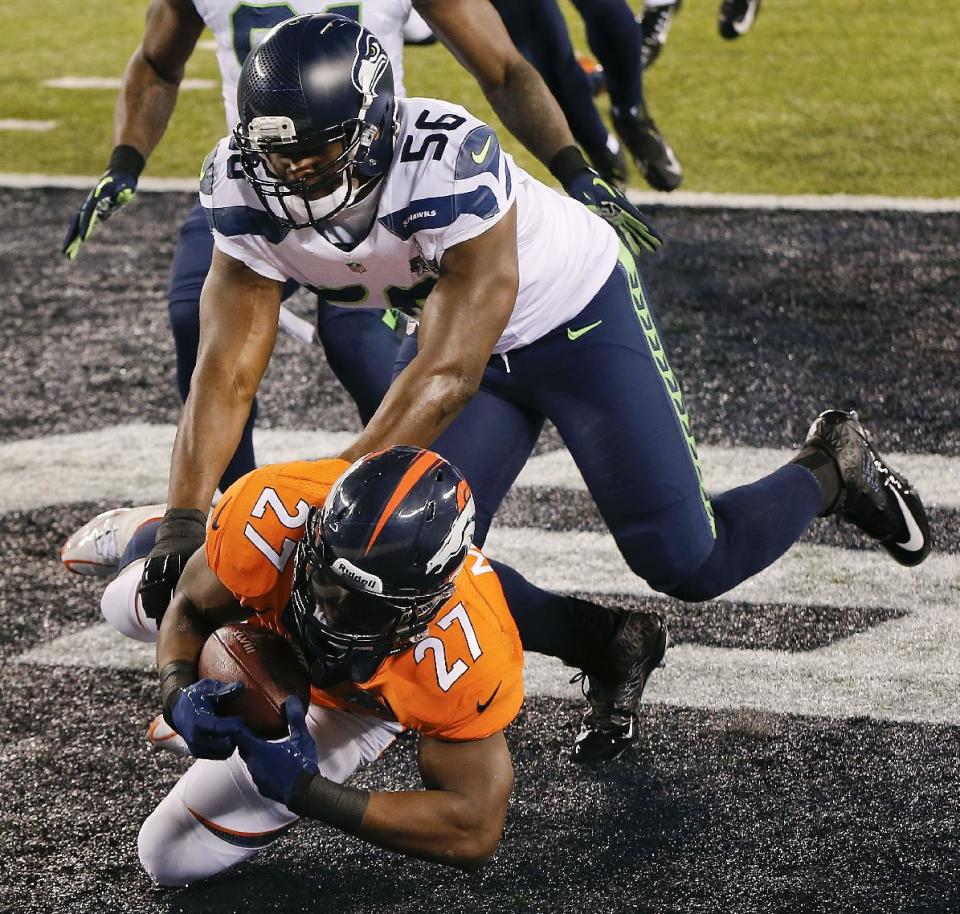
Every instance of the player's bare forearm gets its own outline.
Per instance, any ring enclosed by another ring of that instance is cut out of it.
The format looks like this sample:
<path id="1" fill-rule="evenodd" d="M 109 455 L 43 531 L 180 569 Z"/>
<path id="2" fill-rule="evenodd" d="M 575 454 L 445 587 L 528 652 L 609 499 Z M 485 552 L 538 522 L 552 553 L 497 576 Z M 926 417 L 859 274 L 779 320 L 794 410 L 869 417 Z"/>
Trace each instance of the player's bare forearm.
<path id="1" fill-rule="evenodd" d="M 179 85 L 161 79 L 142 56 L 142 49 L 138 48 L 128 63 L 116 108 L 113 139 L 114 145 L 129 145 L 138 150 L 145 159 L 149 157 L 163 136 L 176 104 Z"/>
<path id="2" fill-rule="evenodd" d="M 222 584 L 208 565 L 204 550 L 200 548 L 188 561 L 169 607 L 164 615 L 160 625 L 156 648 L 157 668 L 162 669 L 171 662 L 184 661 L 196 666 L 202 648 L 208 636 L 216 629 L 230 622 L 241 621 L 249 616 L 250 610 L 240 606 L 230 591 Z"/>
<path id="3" fill-rule="evenodd" d="M 211 268 L 201 294 L 201 329 L 197 365 L 191 381 L 191 389 L 181 417 L 171 459 L 168 505 L 173 508 L 193 508 L 207 512 L 218 482 L 238 444 L 260 381 L 267 366 L 275 344 L 281 296 L 281 283 L 258 275 L 238 261 L 215 249 Z"/>
<path id="4" fill-rule="evenodd" d="M 440 39 L 468 71 L 475 77 L 488 100 L 508 130 L 543 163 L 548 166 L 558 151 L 573 144 L 574 140 L 562 111 L 538 72 L 518 52 L 495 8 L 486 0 L 415 0 L 414 5 Z"/>
<path id="5" fill-rule="evenodd" d="M 418 335 L 419 353 L 394 381 L 378 409 L 357 440 L 340 457 L 351 462 L 366 453 L 395 445 L 428 447 L 452 421 L 477 391 L 487 362 L 514 309 L 519 282 L 515 207 L 488 231 L 447 251 L 440 262 L 441 277 L 425 302 Z"/>
<path id="6" fill-rule="evenodd" d="M 203 22 L 189 0 L 152 0 L 147 11 L 143 42 L 130 59 L 124 74 L 114 118 L 114 145 L 131 145 L 147 159 L 162 137 L 176 104 L 178 89 L 187 62 L 203 29 Z"/>
<path id="7" fill-rule="evenodd" d="M 294 811 L 318 818 L 377 845 L 400 853 L 465 869 L 476 869 L 492 856 L 500 840 L 513 782 L 513 770 L 508 749 L 502 731 L 483 739 L 465 742 L 448 742 L 425 737 L 421 739 L 419 763 L 426 790 L 418 791 L 368 793 L 315 779 L 313 794 L 302 799 L 304 807 Z M 346 793 L 350 798 L 346 805 L 354 810 L 352 815 L 344 816 L 336 801 L 337 793 Z M 337 810 L 331 817 L 324 814 L 329 808 Z"/>

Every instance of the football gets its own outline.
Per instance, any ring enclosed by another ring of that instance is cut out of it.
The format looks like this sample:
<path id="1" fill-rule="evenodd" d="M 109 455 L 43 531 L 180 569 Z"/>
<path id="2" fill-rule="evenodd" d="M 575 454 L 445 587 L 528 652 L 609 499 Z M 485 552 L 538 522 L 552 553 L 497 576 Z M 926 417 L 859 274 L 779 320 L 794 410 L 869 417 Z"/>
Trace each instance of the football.
<path id="1" fill-rule="evenodd" d="M 226 716 L 240 716 L 257 735 L 270 739 L 281 739 L 289 733 L 283 711 L 283 704 L 288 697 L 295 695 L 301 698 L 304 708 L 308 707 L 310 685 L 307 667 L 302 655 L 290 640 L 259 625 L 229 624 L 214 631 L 203 646 L 199 661 L 200 678 L 211 678 L 225 683 L 242 682 L 245 688 L 218 704 L 218 712 Z"/>

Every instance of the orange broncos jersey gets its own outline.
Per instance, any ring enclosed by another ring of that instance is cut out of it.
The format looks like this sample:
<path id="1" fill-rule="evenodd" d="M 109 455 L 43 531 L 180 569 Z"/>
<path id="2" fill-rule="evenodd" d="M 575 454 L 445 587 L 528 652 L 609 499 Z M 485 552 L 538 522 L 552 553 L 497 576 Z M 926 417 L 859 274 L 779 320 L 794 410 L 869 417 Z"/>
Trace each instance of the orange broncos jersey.
<path id="1" fill-rule="evenodd" d="M 432 737 L 454 740 L 480 739 L 504 729 L 517 715 L 523 700 L 523 659 L 519 636 L 496 573 L 478 549 L 471 549 L 451 596 L 432 621 L 422 639 L 404 650 L 385 658 L 370 679 L 362 683 L 343 682 L 326 690 L 312 689 L 312 700 L 315 704 L 382 716 Z M 332 485 L 350 464 L 333 459 L 266 466 L 242 477 L 226 491 L 210 517 L 205 550 L 209 566 L 225 586 L 258 615 L 251 621 L 286 634 L 281 617 L 291 595 L 295 552 L 311 507 L 322 505 Z"/>

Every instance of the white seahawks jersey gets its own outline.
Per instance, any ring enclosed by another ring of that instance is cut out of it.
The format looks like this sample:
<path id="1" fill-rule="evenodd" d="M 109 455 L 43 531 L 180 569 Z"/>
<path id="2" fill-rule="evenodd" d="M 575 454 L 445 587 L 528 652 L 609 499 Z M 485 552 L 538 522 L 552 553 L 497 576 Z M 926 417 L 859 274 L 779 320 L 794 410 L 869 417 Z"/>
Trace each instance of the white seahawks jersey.
<path id="1" fill-rule="evenodd" d="M 327 240 L 312 228 L 286 229 L 272 220 L 242 173 L 239 156 L 225 137 L 206 161 L 199 194 L 218 248 L 262 275 L 280 281 L 290 278 L 316 291 L 320 298 L 335 305 L 392 308 L 414 314 L 434 286 L 445 251 L 490 229 L 516 205 L 518 226 L 519 292 L 512 316 L 494 351 L 500 354 L 530 343 L 578 314 L 604 283 L 617 261 L 619 241 L 611 226 L 580 204 L 550 189 L 519 168 L 501 148 L 493 129 L 459 106 L 435 99 L 414 98 L 398 101 L 399 125 L 393 161 L 381 187 L 370 232 L 349 251 Z"/>
<path id="2" fill-rule="evenodd" d="M 214 36 L 221 77 L 228 132 L 232 131 L 238 122 L 237 89 L 242 63 L 251 50 L 256 48 L 268 31 L 280 23 L 295 16 L 322 13 L 336 13 L 355 20 L 368 29 L 380 40 L 389 57 L 393 71 L 396 93 L 399 97 L 405 94 L 403 78 L 403 47 L 402 28 L 410 14 L 412 0 L 355 0 L 351 2 L 333 2 L 329 0 L 290 0 L 278 3 L 265 0 L 193 0 L 194 7 Z"/>

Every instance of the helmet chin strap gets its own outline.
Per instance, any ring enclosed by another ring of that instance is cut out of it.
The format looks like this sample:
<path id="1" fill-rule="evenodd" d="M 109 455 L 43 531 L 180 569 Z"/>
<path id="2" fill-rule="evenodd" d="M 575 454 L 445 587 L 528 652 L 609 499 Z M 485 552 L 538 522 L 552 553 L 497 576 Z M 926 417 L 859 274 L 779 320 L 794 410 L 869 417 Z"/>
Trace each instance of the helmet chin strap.
<path id="1" fill-rule="evenodd" d="M 348 175 L 350 168 L 343 170 L 341 182 L 338 188 L 326 196 L 308 202 L 298 196 L 290 196 L 284 199 L 285 205 L 298 220 L 323 219 L 341 207 L 355 189 L 351 187 L 351 180 Z"/>

